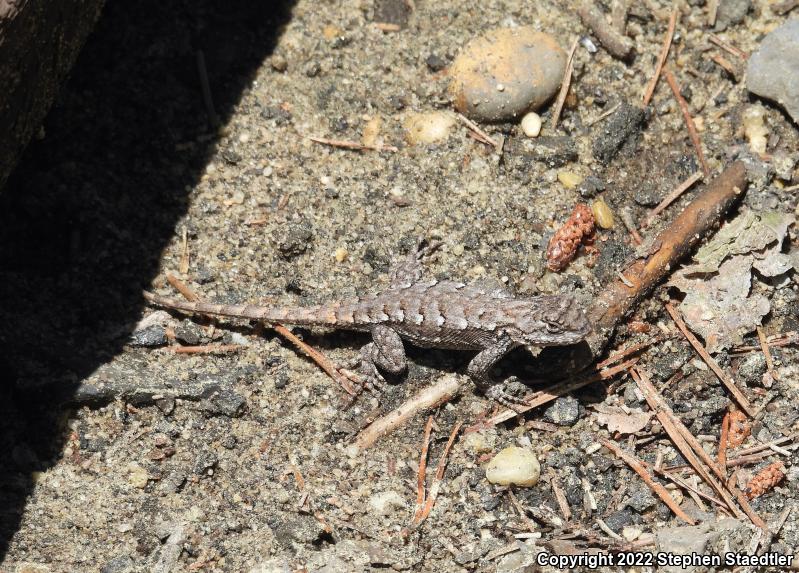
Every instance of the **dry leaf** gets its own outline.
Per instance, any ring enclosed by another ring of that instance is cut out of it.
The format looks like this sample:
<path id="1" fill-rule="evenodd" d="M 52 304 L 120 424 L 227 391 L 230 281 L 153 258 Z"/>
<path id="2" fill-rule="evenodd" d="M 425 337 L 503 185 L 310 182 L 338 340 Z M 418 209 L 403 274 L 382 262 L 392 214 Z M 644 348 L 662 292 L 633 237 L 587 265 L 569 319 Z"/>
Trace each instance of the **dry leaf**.
<path id="1" fill-rule="evenodd" d="M 632 409 L 629 413 L 617 407 L 598 405 L 595 408 L 597 422 L 601 425 L 606 425 L 610 432 L 618 432 L 622 434 L 631 434 L 640 431 L 645 428 L 653 414 Z"/>

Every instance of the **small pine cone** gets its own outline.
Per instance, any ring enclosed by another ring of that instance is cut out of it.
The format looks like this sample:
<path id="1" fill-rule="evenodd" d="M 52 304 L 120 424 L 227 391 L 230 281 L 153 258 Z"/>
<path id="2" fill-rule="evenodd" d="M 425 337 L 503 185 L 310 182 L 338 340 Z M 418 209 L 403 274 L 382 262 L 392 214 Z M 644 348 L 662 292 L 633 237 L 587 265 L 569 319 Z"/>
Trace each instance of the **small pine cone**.
<path id="1" fill-rule="evenodd" d="M 569 219 L 558 229 L 549 242 L 547 250 L 547 267 L 553 271 L 561 271 L 573 260 L 581 243 L 587 239 L 593 234 L 595 226 L 594 216 L 589 208 L 584 204 L 579 203 L 575 207 Z"/>
<path id="2" fill-rule="evenodd" d="M 751 426 L 746 415 L 741 411 L 736 410 L 729 413 L 729 424 L 728 445 L 731 449 L 739 446 L 744 442 L 751 432 Z"/>
<path id="3" fill-rule="evenodd" d="M 781 481 L 785 476 L 783 463 L 779 462 L 774 462 L 764 468 L 759 472 L 750 480 L 745 489 L 748 499 L 753 499 L 760 496 L 769 491 Z"/>

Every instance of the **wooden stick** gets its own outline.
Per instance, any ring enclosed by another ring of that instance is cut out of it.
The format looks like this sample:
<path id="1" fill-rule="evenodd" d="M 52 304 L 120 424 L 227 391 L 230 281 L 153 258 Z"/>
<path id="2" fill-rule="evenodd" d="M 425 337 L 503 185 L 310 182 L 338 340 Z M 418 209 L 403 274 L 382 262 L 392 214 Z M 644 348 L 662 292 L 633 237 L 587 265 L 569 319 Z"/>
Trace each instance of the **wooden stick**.
<path id="1" fill-rule="evenodd" d="M 745 61 L 748 59 L 749 55 L 745 52 L 723 40 L 723 39 L 718 36 L 712 33 L 709 37 L 709 41 L 715 44 L 722 49 L 726 51 L 732 55 L 737 57 Z"/>
<path id="2" fill-rule="evenodd" d="M 710 172 L 703 153 L 700 139 L 693 120 L 690 114 L 687 103 L 680 93 L 680 89 L 674 77 L 667 68 L 664 72 L 666 79 L 680 108 L 693 145 L 695 149 L 704 174 L 707 178 Z"/>
<path id="3" fill-rule="evenodd" d="M 617 326 L 657 284 L 675 268 L 679 260 L 720 221 L 722 217 L 738 200 L 747 184 L 746 173 L 743 163 L 735 162 L 728 167 L 717 177 L 664 229 L 655 237 L 652 243 L 655 247 L 648 253 L 636 259 L 623 270 L 625 277 L 635 285 L 632 289 L 619 280 L 613 281 L 597 294 L 586 313 L 593 327 L 593 331 L 586 339 L 589 352 L 583 348 L 573 354 L 569 369 L 577 372 L 602 355 Z"/>
<path id="4" fill-rule="evenodd" d="M 661 500 L 681 519 L 690 525 L 697 523 L 683 511 L 663 485 L 655 481 L 637 457 L 625 451 L 614 442 L 600 437 L 600 442 L 607 448 L 628 464 L 644 481 L 651 490 L 656 493 Z"/>
<path id="5" fill-rule="evenodd" d="M 346 376 L 342 376 L 334 364 L 324 355 L 300 339 L 282 324 L 273 324 L 272 329 L 291 343 L 299 350 L 304 353 L 330 376 L 334 380 L 340 384 L 345 391 L 351 396 L 356 396 L 358 393 L 348 380 Z"/>
<path id="6" fill-rule="evenodd" d="M 569 51 L 567 59 L 567 64 L 564 73 L 559 94 L 553 110 L 551 126 L 553 131 L 557 128 L 558 123 L 570 86 L 574 65 L 574 58 L 575 52 L 579 44 L 579 37 L 574 39 Z"/>
<path id="7" fill-rule="evenodd" d="M 667 31 L 657 62 L 654 74 L 650 81 L 643 98 L 643 105 L 647 106 L 651 100 L 657 85 L 663 67 L 667 58 L 673 38 L 679 14 L 679 7 L 676 5 L 671 14 Z"/>
<path id="8" fill-rule="evenodd" d="M 774 381 L 778 380 L 778 376 L 774 369 L 774 364 L 772 356 L 770 352 L 768 342 L 767 344 L 766 338 L 763 332 L 762 327 L 758 326 L 757 331 L 758 337 L 766 363 L 768 372 L 771 376 Z"/>
<path id="9" fill-rule="evenodd" d="M 394 430 L 420 411 L 434 407 L 451 399 L 460 392 L 460 384 L 456 376 L 445 376 L 436 384 L 425 388 L 393 411 L 376 420 L 359 433 L 353 445 L 356 452 L 361 451 L 371 446 L 382 436 Z"/>
<path id="10" fill-rule="evenodd" d="M 457 113 L 458 119 L 480 138 L 478 139 L 487 144 L 491 145 L 496 148 L 499 148 L 499 143 L 491 137 L 475 123 L 467 118 L 463 115 L 461 113 Z"/>
<path id="11" fill-rule="evenodd" d="M 753 417 L 754 411 L 750 402 L 737 386 L 724 372 L 715 360 L 710 355 L 699 341 L 689 330 L 678 312 L 670 303 L 666 303 L 665 308 L 674 321 L 677 326 L 691 345 L 724 385 L 732 395 L 738 405 L 749 417 Z"/>
<path id="12" fill-rule="evenodd" d="M 631 53 L 633 46 L 633 42 L 627 37 L 622 35 L 610 26 L 605 19 L 604 15 L 592 0 L 582 0 L 577 7 L 577 12 L 585 25 L 592 30 L 606 50 L 612 55 L 620 59 L 626 59 Z"/>
<path id="13" fill-rule="evenodd" d="M 612 354 L 606 359 L 596 364 L 596 369 L 602 369 L 623 359 L 632 354 L 634 354 L 664 340 L 663 336 L 658 335 L 653 337 L 649 340 L 641 343 L 636 344 L 619 351 Z"/>
<path id="14" fill-rule="evenodd" d="M 398 148 L 393 146 L 385 145 L 368 145 L 357 142 L 345 140 L 331 139 L 315 136 L 304 136 L 308 139 L 314 142 L 340 148 L 356 150 L 369 150 L 380 151 L 397 152 Z"/>
<path id="15" fill-rule="evenodd" d="M 663 211 L 692 186 L 697 182 L 702 179 L 704 175 L 701 171 L 697 171 L 681 183 L 654 208 L 647 217 L 640 227 L 645 228 L 651 225 L 655 217 Z"/>
<path id="16" fill-rule="evenodd" d="M 734 67 L 732 63 L 722 56 L 718 54 L 712 54 L 710 57 L 711 60 L 718 65 L 737 81 L 738 77 L 738 70 Z"/>
<path id="17" fill-rule="evenodd" d="M 720 437 L 717 457 L 720 468 L 726 471 L 727 463 L 727 453 L 730 424 L 730 414 L 728 411 L 723 417 Z"/>
<path id="18" fill-rule="evenodd" d="M 707 4 L 708 12 L 708 26 L 711 27 L 715 26 L 716 22 L 718 8 L 719 4 L 719 0 L 709 0 Z"/>
<path id="19" fill-rule="evenodd" d="M 234 352 L 241 349 L 243 345 L 233 344 L 226 345 L 222 344 L 208 344 L 210 345 L 192 346 L 173 346 L 167 347 L 167 350 L 177 354 L 202 354 L 225 353 Z"/>
<path id="20" fill-rule="evenodd" d="M 191 302 L 198 302 L 200 299 L 198 295 L 189 287 L 179 279 L 172 274 L 167 272 L 166 278 L 170 285 L 174 288 L 179 291 L 182 296 Z"/>
<path id="21" fill-rule="evenodd" d="M 662 397 L 653 386 L 645 373 L 634 369 L 630 372 L 650 407 L 656 414 L 664 429 L 676 447 L 698 475 L 719 494 L 721 498 L 736 517 L 742 518 L 743 514 L 722 482 L 717 481 L 705 468 L 690 445 L 685 439 L 685 435 L 680 428 L 682 424 Z"/>

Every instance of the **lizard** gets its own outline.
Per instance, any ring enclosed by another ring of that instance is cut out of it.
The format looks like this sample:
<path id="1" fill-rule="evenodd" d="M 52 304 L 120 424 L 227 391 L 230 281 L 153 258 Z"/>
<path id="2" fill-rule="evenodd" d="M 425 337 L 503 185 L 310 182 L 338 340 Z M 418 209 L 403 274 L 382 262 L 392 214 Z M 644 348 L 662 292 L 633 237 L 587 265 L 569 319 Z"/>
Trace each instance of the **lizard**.
<path id="1" fill-rule="evenodd" d="M 491 368 L 510 351 L 521 346 L 531 347 L 560 346 L 579 343 L 591 332 L 591 325 L 573 295 L 543 295 L 517 299 L 506 289 L 424 277 L 422 261 L 440 245 L 422 243 L 402 263 L 392 268 L 390 286 L 382 292 L 310 306 L 267 306 L 181 301 L 144 291 L 144 298 L 153 305 L 186 313 L 255 320 L 268 324 L 284 324 L 368 332 L 373 340 L 362 347 L 357 360 L 364 387 L 379 393 L 386 387 L 385 374 L 401 375 L 407 366 L 403 340 L 417 347 L 476 351 L 467 368 L 468 375 L 487 398 L 509 407 L 525 402 L 509 391 L 508 380 L 495 382 L 490 375 Z"/>

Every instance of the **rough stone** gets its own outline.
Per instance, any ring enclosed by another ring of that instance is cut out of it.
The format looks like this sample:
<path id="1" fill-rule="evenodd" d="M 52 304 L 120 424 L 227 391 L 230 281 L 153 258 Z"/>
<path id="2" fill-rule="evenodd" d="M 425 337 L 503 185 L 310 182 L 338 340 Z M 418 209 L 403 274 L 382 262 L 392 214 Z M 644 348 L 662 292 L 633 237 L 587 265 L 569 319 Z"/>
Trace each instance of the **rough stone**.
<path id="1" fill-rule="evenodd" d="M 795 122 L 799 123 L 799 19 L 794 19 L 787 22 L 767 35 L 761 43 L 759 48 L 749 57 L 747 71 L 747 89 L 757 95 L 775 101 L 785 108 Z"/>

